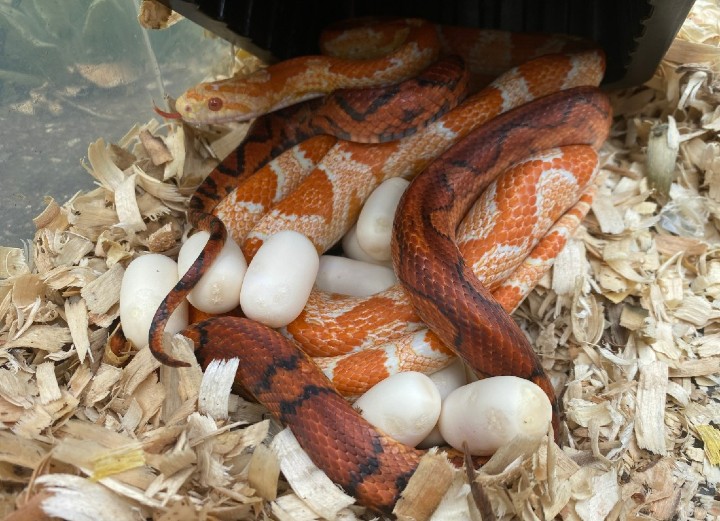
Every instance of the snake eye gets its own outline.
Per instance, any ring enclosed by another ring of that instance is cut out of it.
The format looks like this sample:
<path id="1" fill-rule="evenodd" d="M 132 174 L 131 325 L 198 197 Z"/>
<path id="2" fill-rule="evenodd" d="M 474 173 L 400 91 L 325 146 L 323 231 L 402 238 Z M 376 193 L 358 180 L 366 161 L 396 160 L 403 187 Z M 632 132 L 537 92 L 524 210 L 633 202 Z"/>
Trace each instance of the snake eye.
<path id="1" fill-rule="evenodd" d="M 213 97 L 208 100 L 207 105 L 209 110 L 213 111 L 217 111 L 221 110 L 223 106 L 223 100 L 217 97 Z"/>

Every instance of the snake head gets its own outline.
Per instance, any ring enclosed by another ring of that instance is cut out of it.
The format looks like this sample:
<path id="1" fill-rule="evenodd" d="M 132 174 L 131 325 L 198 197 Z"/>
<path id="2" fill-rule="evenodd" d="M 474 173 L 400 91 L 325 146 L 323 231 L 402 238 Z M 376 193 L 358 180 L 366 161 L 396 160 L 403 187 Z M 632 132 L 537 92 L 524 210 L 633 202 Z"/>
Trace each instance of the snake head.
<path id="1" fill-rule="evenodd" d="M 267 97 L 264 93 L 254 92 L 254 88 L 249 88 L 248 84 L 252 87 L 253 83 L 245 77 L 241 78 L 234 77 L 229 79 L 199 84 L 189 89 L 176 99 L 176 109 L 185 122 L 193 124 L 202 124 L 223 123 L 233 121 L 247 121 L 269 111 L 266 102 Z"/>
<path id="2" fill-rule="evenodd" d="M 303 72 L 308 65 L 308 61 L 289 60 L 284 62 L 261 69 L 249 74 L 234 76 L 227 79 L 200 84 L 189 89 L 176 100 L 176 109 L 185 122 L 193 124 L 205 124 L 248 121 L 254 118 L 309 99 L 322 96 L 324 91 L 308 81 Z"/>
<path id="3" fill-rule="evenodd" d="M 227 106 L 227 102 L 224 96 L 220 93 L 213 93 L 207 84 L 202 84 L 188 90 L 176 100 L 176 109 L 181 118 L 186 122 L 191 123 L 215 123 L 234 119 L 227 114 L 227 110 L 222 110 Z"/>

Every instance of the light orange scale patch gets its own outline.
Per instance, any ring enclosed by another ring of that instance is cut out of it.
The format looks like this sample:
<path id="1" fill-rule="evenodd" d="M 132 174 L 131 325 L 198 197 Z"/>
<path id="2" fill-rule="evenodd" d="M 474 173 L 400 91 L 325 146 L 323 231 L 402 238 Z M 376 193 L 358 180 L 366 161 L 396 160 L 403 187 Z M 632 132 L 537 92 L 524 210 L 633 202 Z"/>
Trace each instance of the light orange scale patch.
<path id="1" fill-rule="evenodd" d="M 355 351 L 362 346 L 382 341 L 389 341 L 407 332 L 409 325 L 418 324 L 420 321 L 406 297 L 402 300 L 396 299 L 394 293 L 384 292 L 375 296 L 371 300 L 340 296 L 328 299 L 322 293 L 314 291 L 301 315 L 287 326 L 287 330 L 310 356 L 335 356 Z M 368 330 L 367 324 L 383 323 L 385 327 Z M 328 312 L 328 308 L 338 308 L 341 312 Z"/>
<path id="2" fill-rule="evenodd" d="M 377 151 L 373 151 L 374 146 L 344 142 L 339 147 L 342 153 L 329 156 L 319 166 L 326 174 L 333 184 L 333 198 L 327 202 L 332 204 L 333 210 L 333 218 L 327 233 L 330 239 L 324 242 L 329 246 L 341 237 L 351 226 L 356 220 L 363 202 L 380 182 L 374 173 L 378 171 L 374 167 L 376 163 Z"/>
<path id="3" fill-rule="evenodd" d="M 558 90 L 562 88 L 568 73 L 572 70 L 573 66 L 570 58 L 555 56 L 544 59 L 533 60 L 519 66 L 518 69 L 524 77 L 530 93 L 535 97 L 548 90 L 545 89 Z M 553 60 L 553 67 L 548 67 L 545 63 L 545 61 Z"/>
<path id="4" fill-rule="evenodd" d="M 427 374 L 438 370 L 446 366 L 449 362 L 449 358 L 454 358 L 454 353 L 446 347 L 434 333 L 429 330 L 425 330 L 424 333 L 420 333 L 413 335 L 407 335 L 394 342 L 396 348 L 394 352 L 396 359 L 387 363 L 397 366 L 400 371 L 408 371 L 412 370 L 422 372 Z"/>
<path id="5" fill-rule="evenodd" d="M 390 376 L 385 366 L 386 362 L 386 354 L 383 350 L 375 349 L 370 349 L 353 354 L 349 357 L 336 361 L 332 370 L 332 383 L 340 393 L 346 395 L 359 395 L 376 383 Z M 323 362 L 317 359 L 322 369 Z"/>
<path id="6" fill-rule="evenodd" d="M 236 242 L 241 243 L 254 225 L 265 213 L 277 189 L 277 176 L 270 165 L 266 165 L 219 203 L 213 213 L 221 219 Z"/>
<path id="7" fill-rule="evenodd" d="M 314 137 L 286 151 L 262 168 L 241 184 L 216 207 L 215 214 L 223 220 L 236 242 L 242 243 L 250 231 L 261 219 L 272 205 L 279 201 L 299 185 L 309 172 L 335 143 L 336 139 L 325 135 Z"/>
<path id="8" fill-rule="evenodd" d="M 581 191 L 596 171 L 597 154 L 588 147 L 566 147 L 561 150 L 551 151 L 513 167 L 505 173 L 483 193 L 461 224 L 458 233 L 458 247 L 480 280 L 490 288 L 494 288 L 512 273 L 548 231 L 555 221 L 579 198 Z"/>
<path id="9" fill-rule="evenodd" d="M 371 387 L 390 375 L 411 370 L 430 374 L 447 366 L 455 357 L 454 353 L 445 347 L 435 334 L 426 329 L 416 333 L 404 335 L 391 342 L 346 355 L 326 358 L 314 358 L 315 362 L 331 380 L 338 391 L 345 395 L 355 395 L 364 393 Z M 373 365 L 382 363 L 382 366 Z"/>
<path id="10" fill-rule="evenodd" d="M 302 202 L 297 200 L 297 198 L 288 198 L 275 207 L 277 211 L 289 216 L 300 215 L 311 215 L 316 216 L 321 220 L 325 222 L 329 222 L 333 216 L 332 207 L 328 205 L 328 201 L 332 201 L 334 194 L 333 184 L 323 172 L 315 169 L 302 184 Z"/>
<path id="11" fill-rule="evenodd" d="M 331 27 L 322 32 L 319 44 L 324 55 L 342 57 L 353 59 L 368 59 L 386 55 L 397 49 L 401 44 L 407 40 L 410 34 L 410 28 L 406 25 L 398 28 L 398 23 L 380 24 L 370 26 L 338 29 Z"/>
<path id="12" fill-rule="evenodd" d="M 504 310 L 511 312 L 519 305 L 526 296 L 520 288 L 516 286 L 508 284 L 504 284 L 496 289 L 492 294 L 494 299 L 502 306 Z"/>
<path id="13" fill-rule="evenodd" d="M 550 268 L 559 253 L 585 217 L 591 206 L 596 190 L 595 186 L 591 185 L 583 194 L 578 202 L 560 218 L 546 235 L 537 245 L 525 261 L 493 291 L 493 295 L 508 313 L 512 313 L 527 295 Z"/>

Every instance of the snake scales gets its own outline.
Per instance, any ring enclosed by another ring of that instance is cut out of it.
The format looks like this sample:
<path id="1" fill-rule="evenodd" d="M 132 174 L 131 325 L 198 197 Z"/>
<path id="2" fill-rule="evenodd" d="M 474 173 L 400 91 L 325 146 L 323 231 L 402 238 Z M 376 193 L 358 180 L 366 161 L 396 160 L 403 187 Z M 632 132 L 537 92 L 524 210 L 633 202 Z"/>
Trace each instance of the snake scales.
<path id="1" fill-rule="evenodd" d="M 280 202 L 268 201 L 267 211 L 237 237 L 249 258 L 276 226 L 288 227 L 290 220 L 277 217 L 304 211 L 303 198 L 322 189 L 329 190 L 332 206 L 313 210 L 321 214 L 320 229 L 307 233 L 321 252 L 336 242 L 357 216 L 362 200 L 384 179 L 398 175 L 415 179 L 400 203 L 394 229 L 393 264 L 411 308 L 442 343 L 464 359 L 480 376 L 511 374 L 529 379 L 543 388 L 553 405 L 557 426 L 559 409 L 554 391 L 524 334 L 475 276 L 455 245 L 456 228 L 479 192 L 504 170 L 529 155 L 554 147 L 577 145 L 596 150 L 608 134 L 611 110 L 606 96 L 594 87 L 602 77 L 603 54 L 581 42 L 546 39 L 529 54 L 532 59 L 507 71 L 496 81 L 461 102 L 466 81 L 461 73 L 430 84 L 441 87 L 440 102 L 430 113 L 419 109 L 402 129 L 354 136 L 331 116 L 342 103 L 325 102 L 290 105 L 339 88 L 381 86 L 411 77 L 405 85 L 412 92 L 423 74 L 433 74 L 432 64 L 454 44 L 472 70 L 478 66 L 482 38 L 492 48 L 505 37 L 499 33 L 469 33 L 467 29 L 450 30 L 413 20 L 399 26 L 405 42 L 382 56 L 353 61 L 342 58 L 305 57 L 269 68 L 252 77 L 194 89 L 178 100 L 178 111 L 189 121 L 209 112 L 208 121 L 221 121 L 230 116 L 253 117 L 275 110 L 258 118 L 241 148 L 212 173 L 190 202 L 189 219 L 194 226 L 212 232 L 206 249 L 160 307 L 151 328 L 150 345 L 157 358 L 170 365 L 182 365 L 163 352 L 162 335 L 166 319 L 216 256 L 228 232 L 217 215 L 227 214 L 238 188 L 287 150 L 329 131 L 316 165 L 303 181 L 303 190 L 291 190 Z M 195 340 L 203 365 L 213 359 L 242 356 L 236 381 L 290 428 L 317 465 L 360 502 L 382 511 L 390 511 L 417 465 L 422 452 L 397 443 L 367 424 L 346 402 L 308 356 L 283 335 L 244 318 L 218 316 L 192 325 L 183 333 Z M 391 78 L 379 73 L 413 58 L 419 63 Z M 527 51 L 505 58 L 503 67 L 529 59 Z M 447 59 L 439 64 L 457 72 L 457 60 Z M 365 97 L 361 119 L 382 111 L 370 111 Z M 326 91 L 318 84 L 323 75 L 330 77 Z M 356 183 L 349 188 L 337 184 L 350 178 Z M 333 175 L 341 167 L 351 171 L 347 176 Z M 259 108 L 246 105 L 263 97 Z"/>

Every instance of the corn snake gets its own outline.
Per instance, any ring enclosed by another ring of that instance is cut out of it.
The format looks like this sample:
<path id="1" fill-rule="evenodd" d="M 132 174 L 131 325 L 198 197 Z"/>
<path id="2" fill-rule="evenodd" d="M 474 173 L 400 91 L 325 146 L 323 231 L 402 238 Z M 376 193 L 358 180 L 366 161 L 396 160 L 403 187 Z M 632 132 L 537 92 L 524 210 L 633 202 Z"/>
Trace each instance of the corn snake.
<path id="1" fill-rule="evenodd" d="M 403 350 L 394 348 L 416 344 L 418 349 L 404 349 L 404 353 L 428 353 L 423 359 L 424 368 L 430 372 L 446 363 L 441 342 L 431 335 L 418 344 L 419 318 L 401 288 L 397 286 L 370 299 L 340 297 L 314 292 L 300 317 L 286 327 L 288 332 L 311 356 L 325 357 L 342 355 L 374 345 L 373 351 L 341 359 L 318 359 L 319 363 L 338 386 L 347 394 L 358 394 L 389 374 L 392 364 L 405 365 L 398 356 Z M 317 184 L 314 190 L 319 191 L 335 165 L 343 165 L 344 171 L 352 171 L 351 177 L 356 180 L 362 179 L 354 195 L 363 199 L 384 179 L 396 176 L 412 177 L 431 160 L 473 129 L 506 109 L 502 102 L 504 93 L 520 90 L 525 84 L 524 78 L 536 76 L 536 70 L 557 70 L 557 64 L 571 59 L 570 55 L 554 55 L 533 60 L 516 69 L 512 69 L 482 91 L 469 98 L 457 108 L 408 138 L 367 149 L 366 145 L 348 142 L 337 144 L 307 178 L 307 185 Z M 294 228 L 298 221 L 281 217 L 295 215 L 298 208 L 303 208 L 304 192 L 297 191 L 273 207 L 272 211 L 259 222 L 249 237 L 239 242 L 250 257 L 258 248 L 263 238 L 280 229 Z M 314 234 L 308 234 L 320 251 L 324 251 L 338 240 L 357 216 L 357 211 L 349 216 L 338 210 L 325 228 L 317 227 Z M 580 84 L 591 84 L 599 80 L 599 67 L 596 54 L 590 53 L 580 62 L 582 75 L 572 79 Z M 559 75 L 548 81 L 536 83 L 533 95 L 540 96 L 562 88 L 557 79 L 564 76 Z M 346 159 L 357 156 L 369 159 L 367 163 L 351 162 Z M 322 216 L 310 215 L 306 220 L 323 221 Z M 336 366 L 342 364 L 343 376 L 341 381 Z M 507 99 L 515 101 L 520 97 L 516 94 L 509 94 Z M 368 163 L 374 163 L 377 168 L 365 168 Z M 387 348 L 392 349 L 393 356 L 386 356 Z M 372 365 L 367 357 L 373 357 Z"/>
<path id="2" fill-rule="evenodd" d="M 608 132 L 610 109 L 606 98 L 592 88 L 574 88 L 544 97 L 558 88 L 556 80 L 532 93 L 539 99 L 518 109 L 503 100 L 526 101 L 521 95 L 509 95 L 506 99 L 491 90 L 470 99 L 483 109 L 493 99 L 500 108 L 471 123 L 462 123 L 451 139 L 439 138 L 431 151 L 413 155 L 414 161 L 402 162 L 397 157 L 422 135 L 436 133 L 462 111 L 468 111 L 467 102 L 425 130 L 396 142 L 373 147 L 374 161 L 386 171 L 364 177 L 372 183 L 394 175 L 419 176 L 401 205 L 406 208 L 397 221 L 393 255 L 395 266 L 423 320 L 442 333 L 443 342 L 454 347 L 482 375 L 513 373 L 533 380 L 544 389 L 557 409 L 553 390 L 524 336 L 507 314 L 498 307 L 483 287 L 475 282 L 452 243 L 448 244 L 460 217 L 469 204 L 469 197 L 460 187 L 473 182 L 472 194 L 513 162 L 521 159 L 528 151 L 537 152 L 553 146 L 585 144 L 597 148 Z M 417 465 L 422 452 L 395 443 L 365 423 L 328 384 L 309 359 L 281 335 L 245 319 L 224 316 L 194 324 L 184 332 L 198 344 L 198 357 L 206 364 L 211 359 L 238 356 L 233 344 L 244 344 L 241 367 L 235 379 L 285 424 L 290 426 L 307 451 L 330 478 L 365 504 L 389 512 Z M 446 292 L 463 291 L 461 302 L 471 301 L 501 327 L 494 332 L 486 326 L 478 332 L 459 308 L 451 307 L 452 319 L 440 314 L 430 282 L 416 276 L 425 270 L 422 265 L 443 266 L 443 273 L 462 272 L 462 277 L 444 285 Z M 489 344 L 496 354 L 490 359 L 466 347 L 461 338 L 474 335 L 493 340 Z M 335 143 L 336 164 L 372 149 L 366 145 Z M 456 193 L 461 207 L 453 207 L 449 199 L 434 207 L 443 191 L 434 189 L 436 179 Z M 433 257 L 429 243 L 431 234 L 443 239 L 435 248 L 451 260 Z M 328 238 L 318 237 L 316 244 L 321 251 L 337 240 L 337 231 Z M 245 241 L 245 250 L 251 256 L 258 243 Z M 429 221 L 422 208 L 433 208 L 435 221 Z M 597 82 L 600 77 L 579 80 L 580 86 Z M 601 67 L 598 52 L 592 51 L 596 59 L 594 76 Z M 155 344 L 154 351 L 165 362 L 171 362 Z M 512 369 L 505 358 L 508 353 L 516 357 Z M 524 79 L 524 70 L 509 73 Z M 459 165 L 456 157 L 472 158 Z M 530 65 L 541 68 L 542 59 Z M 409 258 L 420 264 L 403 263 Z M 351 211 L 345 221 L 352 221 Z M 413 255 L 400 255 L 412 251 Z"/>
<path id="3" fill-rule="evenodd" d="M 275 179 L 270 162 L 275 156 L 301 142 L 307 148 L 309 142 L 320 146 L 320 150 L 304 150 L 310 155 L 322 156 L 335 141 L 318 134 L 325 133 L 368 143 L 391 140 L 412 132 L 419 125 L 450 109 L 462 96 L 467 86 L 467 75 L 458 59 L 448 58 L 432 65 L 419 76 L 381 90 L 371 89 L 337 92 L 316 103 L 312 101 L 264 115 L 254 121 L 240 147 L 223 161 L 198 187 L 188 203 L 188 221 L 194 228 L 210 232 L 208 244 L 157 311 L 151 327 L 149 341 L 157 358 L 167 364 L 174 364 L 162 351 L 162 335 L 168 318 L 172 312 L 187 295 L 219 253 L 227 237 L 227 229 L 223 221 L 211 212 L 222 213 L 226 205 L 234 206 L 233 196 L 234 189 L 247 180 L 251 192 L 256 195 L 262 191 L 254 184 L 270 175 L 271 182 Z M 385 98 L 389 96 L 389 102 L 401 108 L 409 102 L 425 109 L 417 115 L 418 121 L 393 128 L 385 126 L 382 132 L 377 131 L 379 124 L 367 125 L 366 121 L 382 119 L 375 106 L 371 112 L 365 107 L 379 97 Z M 349 117 L 341 128 L 336 127 L 337 114 L 342 114 L 349 108 L 362 115 L 361 124 Z M 166 117 L 176 116 L 159 111 Z M 310 136 L 317 136 L 319 140 L 310 140 Z M 337 108 L 341 102 L 343 111 Z"/>
<path id="4" fill-rule="evenodd" d="M 363 503 L 379 510 L 389 512 L 419 462 L 422 452 L 392 441 L 365 422 L 328 383 L 324 376 L 318 373 L 312 361 L 280 334 L 246 319 L 233 317 L 224 317 L 205 321 L 192 326 L 184 333 L 199 344 L 198 356 L 205 365 L 211 359 L 238 356 L 235 345 L 243 345 L 242 363 L 236 378 L 237 383 L 246 388 L 284 424 L 289 425 L 305 449 L 330 478 Z M 594 143 L 606 125 L 610 109 L 606 98 L 597 92 L 582 88 L 582 92 L 565 92 L 540 100 L 546 102 L 540 107 L 593 125 L 585 131 L 593 135 L 569 139 L 571 143 L 585 142 Z M 510 129 L 519 128 L 525 116 L 525 109 L 513 111 L 493 121 L 494 125 L 480 128 L 468 138 L 486 139 L 486 133 L 499 132 L 503 126 Z M 540 368 L 532 366 L 522 369 L 542 386 L 544 382 L 538 379 Z M 521 143 L 534 148 L 545 146 L 542 139 Z M 500 146 L 496 141 L 479 150 Z M 219 338 L 211 346 L 207 338 Z M 273 345 L 272 352 L 263 346 Z M 486 375 L 494 370 L 485 368 Z"/>

